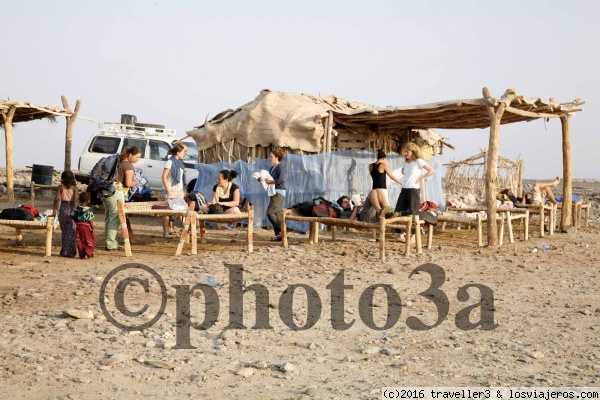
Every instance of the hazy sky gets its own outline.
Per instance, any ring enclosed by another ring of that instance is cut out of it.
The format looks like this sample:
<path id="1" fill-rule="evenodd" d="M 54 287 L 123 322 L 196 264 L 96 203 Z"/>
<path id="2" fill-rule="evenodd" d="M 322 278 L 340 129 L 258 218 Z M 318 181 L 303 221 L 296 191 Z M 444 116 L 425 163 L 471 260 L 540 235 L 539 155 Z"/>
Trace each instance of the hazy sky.
<path id="1" fill-rule="evenodd" d="M 600 178 L 599 163 L 600 140 L 594 125 L 600 102 L 600 2 L 593 0 L 497 1 L 295 1 L 60 1 L 2 0 L 0 26 L 4 34 L 0 46 L 0 99 L 24 100 L 38 105 L 61 105 L 60 95 L 66 95 L 73 109 L 77 98 L 83 100 L 80 114 L 96 122 L 76 121 L 73 145 L 73 169 L 86 142 L 98 129 L 97 122 L 118 122 L 121 114 L 135 114 L 140 122 L 163 124 L 178 131 L 178 137 L 224 109 L 236 108 L 254 99 L 262 88 L 324 96 L 331 94 L 350 100 L 379 106 L 423 104 L 438 101 L 482 97 L 482 87 L 489 87 L 493 96 L 501 96 L 509 87 L 526 96 L 567 102 L 579 98 L 585 100 L 584 111 L 573 116 L 571 126 L 573 175 L 577 178 Z M 525 177 L 544 179 L 562 175 L 561 123 L 555 119 L 501 126 L 500 155 L 513 159 L 520 153 L 526 164 Z M 20 167 L 33 164 L 63 166 L 65 121 L 61 118 L 52 126 L 46 120 L 14 125 L 14 165 Z M 446 150 L 445 161 L 471 156 L 488 145 L 488 129 L 463 131 L 439 130 L 458 150 Z M 5 164 L 5 141 L 1 139 L 0 163 Z"/>

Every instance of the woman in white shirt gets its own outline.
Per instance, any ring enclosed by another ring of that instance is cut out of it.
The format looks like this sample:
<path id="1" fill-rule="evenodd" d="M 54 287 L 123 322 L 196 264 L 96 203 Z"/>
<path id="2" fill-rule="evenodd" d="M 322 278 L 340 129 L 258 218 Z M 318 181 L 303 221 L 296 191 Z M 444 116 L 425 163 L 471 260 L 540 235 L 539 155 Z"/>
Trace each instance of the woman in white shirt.
<path id="1" fill-rule="evenodd" d="M 165 164 L 162 176 L 162 180 L 165 190 L 167 199 L 172 199 L 185 198 L 185 190 L 186 184 L 184 175 L 185 171 L 185 165 L 182 160 L 187 152 L 187 146 L 182 143 L 176 143 L 169 152 L 170 156 Z M 163 238 L 170 239 L 175 232 L 170 231 L 170 226 L 169 217 L 163 217 Z"/>
<path id="2" fill-rule="evenodd" d="M 435 170 L 426 164 L 424 160 L 420 158 L 420 149 L 416 144 L 411 142 L 406 145 L 404 149 L 404 153 L 406 161 L 402 169 L 403 177 L 403 183 L 401 192 L 396 205 L 395 211 L 400 213 L 405 212 L 409 212 L 413 215 L 419 211 L 420 199 L 420 182 L 435 173 Z M 423 176 L 423 170 L 428 172 Z"/>

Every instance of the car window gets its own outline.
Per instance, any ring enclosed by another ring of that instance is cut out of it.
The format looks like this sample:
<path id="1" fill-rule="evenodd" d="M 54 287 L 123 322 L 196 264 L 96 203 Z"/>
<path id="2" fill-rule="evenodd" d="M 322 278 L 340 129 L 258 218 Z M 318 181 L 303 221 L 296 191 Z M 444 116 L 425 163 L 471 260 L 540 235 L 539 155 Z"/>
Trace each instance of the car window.
<path id="1" fill-rule="evenodd" d="M 189 161 L 196 162 L 198 159 L 198 149 L 195 142 L 189 142 L 185 141 L 187 142 L 183 142 L 188 148 L 188 150 L 186 154 L 183 159 L 184 163 L 185 161 Z"/>
<path id="2" fill-rule="evenodd" d="M 112 137 L 97 136 L 94 140 L 90 146 L 89 151 L 95 153 L 116 154 L 118 150 L 121 139 L 120 138 Z"/>
<path id="3" fill-rule="evenodd" d="M 159 160 L 166 161 L 167 159 L 170 148 L 168 144 L 160 141 L 150 140 L 149 143 L 149 154 L 148 158 L 151 160 Z"/>
<path id="4" fill-rule="evenodd" d="M 127 147 L 136 147 L 140 148 L 142 155 L 142 157 L 144 157 L 146 153 L 146 148 L 147 140 L 145 139 L 141 139 L 125 138 L 124 140 L 123 147 L 124 150 Z"/>

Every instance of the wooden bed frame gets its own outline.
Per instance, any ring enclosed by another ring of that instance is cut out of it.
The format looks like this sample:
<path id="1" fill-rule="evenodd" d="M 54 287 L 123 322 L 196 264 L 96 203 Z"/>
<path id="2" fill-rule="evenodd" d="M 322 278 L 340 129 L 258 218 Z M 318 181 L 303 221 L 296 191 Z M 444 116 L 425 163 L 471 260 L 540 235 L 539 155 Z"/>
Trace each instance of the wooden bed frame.
<path id="1" fill-rule="evenodd" d="M 293 221 L 306 222 L 310 223 L 308 244 L 318 243 L 318 224 L 324 224 L 332 227 L 332 241 L 336 241 L 336 227 L 345 227 L 372 231 L 375 234 L 379 236 L 380 260 L 385 261 L 385 233 L 387 227 L 402 227 L 409 233 L 414 225 L 419 227 L 425 222 L 420 220 L 418 216 L 407 216 L 391 218 L 387 219 L 383 218 L 376 222 L 371 222 L 353 221 L 346 219 L 323 217 L 306 217 L 299 214 L 293 209 L 282 209 L 282 225 L 281 229 L 283 247 L 288 248 L 288 237 L 286 223 L 289 220 Z M 416 249 L 418 255 L 422 253 L 420 229 L 415 229 L 416 243 Z M 407 257 L 410 253 L 410 242 L 408 234 L 405 244 L 405 254 Z M 428 241 L 428 249 L 432 243 Z"/>

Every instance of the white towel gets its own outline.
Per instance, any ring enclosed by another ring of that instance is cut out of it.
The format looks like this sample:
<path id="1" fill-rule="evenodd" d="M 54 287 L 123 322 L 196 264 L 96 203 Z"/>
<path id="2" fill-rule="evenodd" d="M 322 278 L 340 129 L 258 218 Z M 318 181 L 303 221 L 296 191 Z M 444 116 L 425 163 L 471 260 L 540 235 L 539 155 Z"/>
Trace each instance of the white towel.
<path id="1" fill-rule="evenodd" d="M 273 180 L 273 179 L 269 172 L 265 170 L 260 170 L 262 171 L 253 173 L 253 178 L 255 179 L 259 179 L 260 177 L 260 182 L 264 189 L 266 190 L 269 197 L 274 196 L 276 193 L 275 188 L 275 184 L 268 184 L 264 181 L 269 180 Z"/>

